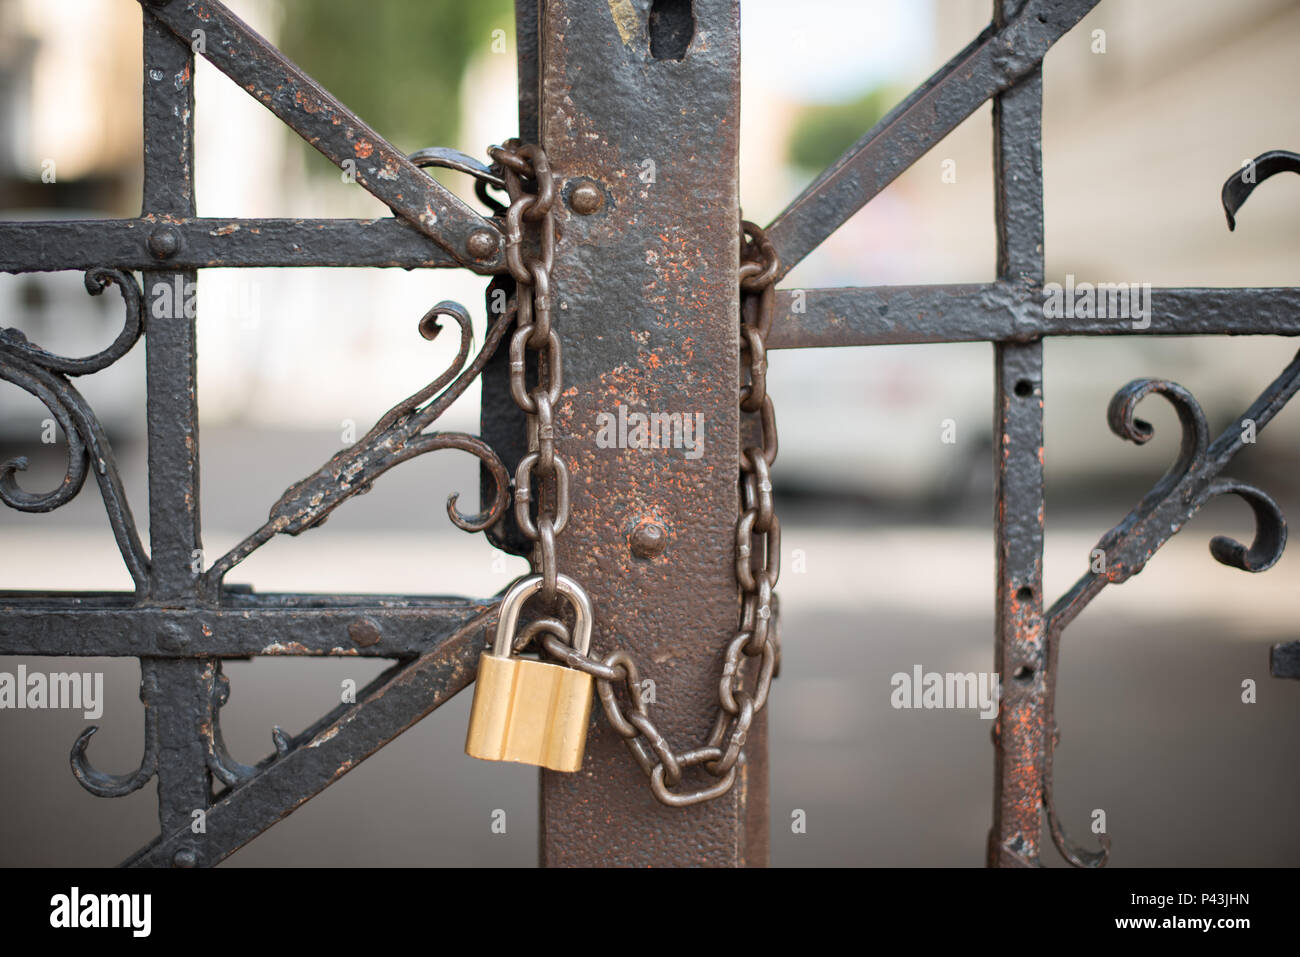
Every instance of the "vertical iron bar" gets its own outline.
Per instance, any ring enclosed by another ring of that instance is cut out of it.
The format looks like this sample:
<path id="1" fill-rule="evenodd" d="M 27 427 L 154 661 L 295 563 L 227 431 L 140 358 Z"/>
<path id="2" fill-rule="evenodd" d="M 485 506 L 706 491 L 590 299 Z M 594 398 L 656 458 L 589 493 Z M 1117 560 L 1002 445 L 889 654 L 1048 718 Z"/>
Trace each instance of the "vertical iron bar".
<path id="1" fill-rule="evenodd" d="M 195 292 L 196 271 L 145 271 L 149 501 L 151 556 L 151 601 L 179 606 L 196 602 L 201 556 L 194 307 L 186 308 Z M 195 216 L 193 169 L 194 57 L 189 47 L 144 9 L 144 170 L 143 215 L 158 218 L 148 246 L 163 263 L 175 234 L 168 232 L 167 218 Z M 145 680 L 154 682 L 161 745 L 158 772 L 159 819 L 163 835 L 190 824 L 193 812 L 210 806 L 211 788 L 201 728 L 210 718 L 213 663 L 209 660 L 145 658 L 140 663 Z M 184 625 L 172 624 L 172 630 L 158 635 L 156 640 L 181 648 L 189 641 Z M 201 863 L 197 846 L 178 851 L 172 861 L 181 867 Z"/>
<path id="2" fill-rule="evenodd" d="M 989 866 L 1037 865 L 1039 852 L 1045 743 L 1045 635 L 1041 592 L 1044 516 L 1042 339 L 1023 344 L 995 343 L 995 530 L 997 546 L 997 640 L 994 665 L 1002 683 L 1002 696 L 994 736 L 996 747 L 994 820 L 987 853 Z M 1041 164 L 1041 66 L 993 101 L 998 278 L 1042 286 L 1043 277 L 1043 214 Z M 995 0 L 995 18 L 999 27 L 1018 13 L 1025 0 Z"/>
<path id="3" fill-rule="evenodd" d="M 703 744 L 715 722 L 723 653 L 739 621 L 734 546 L 738 503 L 739 219 L 738 196 L 739 24 L 736 0 L 703 0 L 664 7 L 652 48 L 646 5 L 598 0 L 546 0 L 540 7 L 541 137 L 564 197 L 576 182 L 589 179 L 605 196 L 599 211 L 581 217 L 563 206 L 552 278 L 555 324 L 564 346 L 564 394 L 556 412 L 556 434 L 571 475 L 572 510 L 558 546 L 559 567 L 584 585 L 596 605 L 593 651 L 601 656 L 624 647 L 638 660 L 642 680 L 654 681 L 653 720 L 678 751 Z M 767 863 L 765 739 L 756 733 L 734 789 L 724 797 L 689 808 L 659 805 L 622 740 L 600 714 L 594 715 L 583 771 L 575 774 L 542 773 L 542 858 L 544 865 L 738 865 Z M 688 457 L 683 448 L 603 448 L 596 442 L 601 414 L 618 418 L 621 405 L 627 412 L 700 414 L 703 424 L 702 455 Z M 664 548 L 640 558 L 630 550 L 636 529 L 660 524 Z M 684 789 L 711 783 L 697 768 L 685 773 Z"/>

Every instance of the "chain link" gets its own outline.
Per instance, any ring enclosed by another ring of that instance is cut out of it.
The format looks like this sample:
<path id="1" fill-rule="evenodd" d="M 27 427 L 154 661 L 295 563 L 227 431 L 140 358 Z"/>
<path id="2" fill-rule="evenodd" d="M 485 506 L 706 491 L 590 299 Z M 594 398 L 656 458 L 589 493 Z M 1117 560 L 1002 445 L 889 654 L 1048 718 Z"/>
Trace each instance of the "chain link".
<path id="1" fill-rule="evenodd" d="M 742 367 L 748 371 L 740 390 L 740 411 L 757 424 L 758 443 L 743 447 L 739 465 L 740 514 L 736 527 L 736 572 L 739 585 L 740 627 L 726 648 L 718 694 L 720 710 L 704 746 L 676 753 L 653 723 L 635 659 L 623 649 L 598 661 L 572 648 L 567 627 L 557 618 L 536 619 L 519 634 L 517 649 L 537 640 L 548 655 L 593 676 L 606 717 L 649 779 L 653 795 L 666 806 L 689 806 L 720 797 L 732 789 L 754 719 L 764 706 L 780 660 L 778 607 L 774 590 L 779 575 L 780 525 L 774 512 L 770 472 L 778 447 L 774 408 L 766 387 L 766 337 L 771 327 L 779 259 L 763 229 L 742 221 L 740 266 Z M 529 452 L 520 460 L 515 479 L 515 513 L 518 526 L 534 544 L 533 568 L 543 576 L 542 596 L 549 601 L 556 594 L 555 536 L 564 530 L 569 510 L 569 472 L 554 443 L 553 411 L 561 393 L 562 363 L 559 339 L 551 325 L 550 272 L 554 251 L 554 180 L 542 149 L 513 140 L 488 150 L 503 176 L 511 203 L 506 211 L 506 262 L 517 284 L 516 330 L 509 346 L 511 395 L 528 417 Z M 695 790 L 676 790 L 686 769 L 699 766 L 716 781 Z M 527 259 L 523 239 L 525 221 L 540 226 L 536 252 Z M 537 385 L 527 388 L 526 353 L 536 353 Z M 757 677 L 747 689 L 747 664 L 759 658 Z"/>
<path id="2" fill-rule="evenodd" d="M 569 511 L 569 471 L 555 444 L 554 410 L 562 391 L 562 353 L 560 341 L 551 323 L 550 273 L 555 249 L 554 178 L 543 150 L 511 140 L 488 151 L 501 175 L 510 201 L 505 213 L 506 263 L 516 285 L 515 329 L 509 347 L 510 393 L 527 418 L 528 452 L 520 461 L 515 472 L 515 519 L 523 534 L 534 543 L 532 566 L 542 577 L 541 599 L 552 607 L 557 594 L 556 536 L 566 528 Z M 536 248 L 525 248 L 524 223 L 536 226 Z M 536 383 L 530 390 L 527 379 L 527 355 L 535 356 Z"/>

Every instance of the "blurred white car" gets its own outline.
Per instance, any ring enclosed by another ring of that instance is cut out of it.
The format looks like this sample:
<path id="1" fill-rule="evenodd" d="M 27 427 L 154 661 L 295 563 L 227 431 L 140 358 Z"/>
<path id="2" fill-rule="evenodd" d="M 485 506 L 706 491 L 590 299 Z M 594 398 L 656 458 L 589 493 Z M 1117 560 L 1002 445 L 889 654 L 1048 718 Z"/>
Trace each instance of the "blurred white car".
<path id="1" fill-rule="evenodd" d="M 992 474 L 994 348 L 986 342 L 777 351 L 769 354 L 769 390 L 775 402 L 781 451 L 775 469 L 777 484 L 787 489 L 860 496 L 864 499 L 932 505 L 963 492 L 971 482 Z M 1155 437 L 1140 449 L 1110 433 L 1105 417 L 1111 395 L 1134 378 L 1169 378 L 1187 387 L 1203 406 L 1213 438 L 1243 413 L 1293 356 L 1294 344 L 1273 338 L 1187 338 L 1126 336 L 1047 339 L 1044 359 L 1045 467 L 1048 481 L 1097 482 L 1119 475 L 1157 479 L 1176 457 L 1181 432 L 1171 405 L 1157 395 L 1146 398 L 1138 414 L 1155 424 Z M 1257 444 L 1262 455 L 1288 454 L 1300 436 L 1300 416 L 1284 409 Z"/>

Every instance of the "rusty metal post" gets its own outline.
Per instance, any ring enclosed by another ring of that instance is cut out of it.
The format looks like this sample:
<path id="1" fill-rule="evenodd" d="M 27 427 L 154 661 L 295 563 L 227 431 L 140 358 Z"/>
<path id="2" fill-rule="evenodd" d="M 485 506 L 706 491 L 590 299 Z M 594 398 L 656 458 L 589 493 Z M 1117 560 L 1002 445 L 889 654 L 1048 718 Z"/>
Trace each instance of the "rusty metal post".
<path id="1" fill-rule="evenodd" d="M 675 748 L 702 744 L 713 726 L 724 650 L 739 620 L 734 547 L 738 500 L 738 208 L 739 20 L 736 0 L 637 4 L 607 0 L 543 0 L 540 7 L 540 136 L 565 198 L 552 276 L 555 322 L 565 347 L 565 390 L 556 417 L 561 448 L 572 474 L 572 517 L 558 541 L 560 567 L 583 584 L 595 600 L 594 653 L 629 649 L 653 685 L 655 721 Z M 757 721 L 735 789 L 715 802 L 673 809 L 654 800 L 644 775 L 602 716 L 594 715 L 583 771 L 573 775 L 542 772 L 542 862 L 546 865 L 762 865 L 767 859 L 766 735 Z M 629 412 L 700 414 L 704 449 L 699 457 L 677 448 L 604 448 L 597 444 L 599 414 L 619 415 L 621 405 Z M 570 201 L 576 186 L 593 185 L 577 202 Z"/>

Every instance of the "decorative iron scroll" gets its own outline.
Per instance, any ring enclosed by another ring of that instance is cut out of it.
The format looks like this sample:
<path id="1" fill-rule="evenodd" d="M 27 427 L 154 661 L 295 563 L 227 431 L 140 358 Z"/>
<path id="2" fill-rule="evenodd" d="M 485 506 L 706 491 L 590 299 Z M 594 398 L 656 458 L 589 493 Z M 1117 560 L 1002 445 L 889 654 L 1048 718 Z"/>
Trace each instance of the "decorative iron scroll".
<path id="1" fill-rule="evenodd" d="M 159 692 L 154 665 L 142 661 L 140 699 L 144 703 L 145 737 L 145 752 L 137 771 L 128 774 L 114 775 L 98 771 L 91 766 L 86 755 L 89 741 L 98 730 L 98 726 L 91 726 L 79 735 L 71 751 L 70 762 L 74 776 L 87 791 L 99 797 L 121 797 L 140 789 L 157 773 L 160 747 L 156 701 Z"/>
<path id="2" fill-rule="evenodd" d="M 490 325 L 482 350 L 469 362 L 473 338 L 470 317 L 460 304 L 443 300 L 421 318 L 418 331 L 429 341 L 439 336 L 443 316 L 453 318 L 459 330 L 459 349 L 450 366 L 429 384 L 388 411 L 363 438 L 285 492 L 272 509 L 270 520 L 211 567 L 205 576 L 209 600 L 219 601 L 222 575 L 276 533 L 297 534 L 323 523 L 330 513 L 350 497 L 368 491 L 374 480 L 400 462 L 439 449 L 467 450 L 486 465 L 496 484 L 495 500 L 481 514 L 468 516 L 456 510 L 457 493 L 447 499 L 448 516 L 459 528 L 477 533 L 499 519 L 509 502 L 510 477 L 494 451 L 478 437 L 460 433 L 424 432 L 477 378 L 513 322 L 513 309 Z M 49 353 L 12 328 L 0 329 L 0 376 L 39 398 L 63 426 L 68 441 L 66 474 L 60 484 L 47 493 L 30 493 L 19 486 L 13 475 L 27 467 L 23 457 L 0 466 L 0 499 L 15 509 L 31 512 L 49 511 L 71 501 L 81 489 L 92 462 L 115 536 L 140 595 L 148 588 L 149 561 L 140 542 L 107 437 L 87 403 L 67 379 L 103 370 L 129 352 L 146 329 L 139 287 L 130 273 L 101 268 L 86 274 L 86 289 L 96 296 L 112 283 L 121 289 L 127 312 L 123 330 L 107 349 L 86 358 L 68 358 Z M 141 699 L 144 705 L 145 751 L 137 771 L 116 776 L 93 768 L 85 752 L 99 727 L 89 727 L 76 739 L 70 758 L 73 775 L 87 791 L 101 797 L 120 797 L 139 790 L 158 772 L 158 686 L 153 663 L 142 661 Z M 232 788 L 254 777 L 262 767 L 291 750 L 290 737 L 277 726 L 272 733 L 274 755 L 257 768 L 244 765 L 230 757 L 221 733 L 219 715 L 229 697 L 229 684 L 218 659 L 211 659 L 210 719 L 202 726 L 209 770 L 222 783 Z"/>
<path id="3" fill-rule="evenodd" d="M 1213 558 L 1225 565 L 1256 573 L 1270 569 L 1281 557 L 1288 537 L 1285 519 L 1277 503 L 1257 487 L 1219 475 L 1245 444 L 1245 434 L 1258 435 L 1300 388 L 1300 352 L 1250 407 L 1211 444 L 1205 415 L 1193 395 L 1179 384 L 1162 379 L 1137 379 L 1115 393 L 1106 412 L 1109 426 L 1117 436 L 1140 446 L 1155 435 L 1152 425 L 1136 416 L 1137 407 L 1148 395 L 1160 394 L 1175 408 L 1181 428 L 1180 452 L 1171 467 L 1126 517 L 1102 537 L 1091 554 L 1100 558 L 1101 568 L 1092 568 L 1047 613 L 1048 666 L 1046 672 L 1048 729 L 1043 798 L 1053 842 L 1063 856 L 1076 867 L 1103 867 L 1112 850 L 1109 833 L 1100 834 L 1101 850 L 1086 851 L 1071 840 L 1056 811 L 1054 791 L 1054 759 L 1060 731 L 1055 722 L 1055 699 L 1060 647 L 1064 630 L 1108 584 L 1122 584 L 1143 569 L 1150 558 L 1210 500 L 1230 493 L 1250 504 L 1255 520 L 1255 536 L 1249 547 L 1227 536 L 1214 536 L 1208 545 Z M 1230 230 L 1235 228 L 1234 216 L 1259 182 L 1282 171 L 1300 172 L 1300 154 L 1272 150 L 1253 161 L 1255 176 L 1232 175 L 1222 189 L 1222 199 Z"/>
<path id="4" fill-rule="evenodd" d="M 28 467 L 25 456 L 0 465 L 0 501 L 22 512 L 47 512 L 70 502 L 83 487 L 88 470 L 93 466 L 112 530 L 138 595 L 147 591 L 149 564 L 125 494 L 111 446 L 100 422 L 68 377 L 91 374 L 108 367 L 129 352 L 140 337 L 144 327 L 140 288 L 131 274 L 110 268 L 97 268 L 86 273 L 85 284 L 88 293 L 99 296 L 110 283 L 120 290 L 125 306 L 124 326 L 114 342 L 101 352 L 82 358 L 68 358 L 49 353 L 31 342 L 16 328 L 0 328 L 0 377 L 15 384 L 40 400 L 57 420 L 67 438 L 66 471 L 60 484 L 46 493 L 32 493 L 21 488 L 14 476 Z"/>
<path id="5" fill-rule="evenodd" d="M 1181 451 L 1172 466 L 1138 505 L 1100 540 L 1092 554 L 1100 558 L 1101 569 L 1088 571 L 1048 612 L 1048 721 L 1049 731 L 1043 798 L 1054 844 L 1075 867 L 1103 866 L 1110 854 L 1109 834 L 1101 834 L 1102 851 L 1084 851 L 1071 842 L 1056 812 L 1053 788 L 1053 758 L 1059 734 L 1053 714 L 1060 645 L 1064 630 L 1107 584 L 1120 584 L 1140 572 L 1150 558 L 1210 500 L 1223 494 L 1235 494 L 1251 505 L 1257 525 L 1253 543 L 1248 547 L 1224 535 L 1210 540 L 1210 552 L 1220 563 L 1252 572 L 1266 571 L 1280 559 L 1286 540 L 1286 523 L 1278 506 L 1267 494 L 1247 484 L 1219 476 L 1243 445 L 1243 435 L 1250 426 L 1258 433 L 1300 388 L 1300 357 L 1299 353 L 1243 416 L 1210 444 L 1205 416 L 1196 400 L 1186 389 L 1168 380 L 1138 379 L 1116 392 L 1107 411 L 1110 427 L 1118 437 L 1142 445 L 1155 434 L 1151 424 L 1136 417 L 1136 406 L 1151 393 L 1163 396 L 1176 408 L 1182 430 Z"/>
<path id="6" fill-rule="evenodd" d="M 442 301 L 421 318 L 418 331 L 430 341 L 440 333 L 439 319 L 447 315 L 456 321 L 460 335 L 459 351 L 449 367 L 421 390 L 394 406 L 357 442 L 333 457 L 316 471 L 289 488 L 273 506 L 268 521 L 214 563 L 203 577 L 206 594 L 215 597 L 227 572 L 277 533 L 296 535 L 324 523 L 331 512 L 348 499 L 368 491 L 379 476 L 401 462 L 438 449 L 457 449 L 475 455 L 488 469 L 495 483 L 495 498 L 489 507 L 476 516 L 465 516 L 456 509 L 458 493 L 449 496 L 446 506 L 450 520 L 460 529 L 472 532 L 484 531 L 501 517 L 509 503 L 510 475 L 498 456 L 481 438 L 458 432 L 423 432 L 477 379 L 513 321 L 513 310 L 490 325 L 483 348 L 466 368 L 472 343 L 472 326 L 466 310 L 456 302 Z"/>
<path id="7" fill-rule="evenodd" d="M 477 515 L 464 515 L 456 509 L 458 494 L 450 495 L 446 509 L 453 524 L 468 532 L 482 531 L 500 519 L 509 501 L 510 476 L 494 451 L 478 437 L 458 432 L 425 432 L 478 377 L 514 319 L 511 311 L 490 325 L 484 346 L 466 368 L 472 345 L 472 321 L 462 305 L 443 300 L 421 318 L 418 331 L 429 341 L 439 336 L 441 317 L 454 318 L 460 335 L 459 349 L 450 366 L 429 384 L 388 411 L 366 435 L 285 492 L 272 508 L 268 521 L 218 560 L 203 576 L 208 598 L 217 599 L 225 573 L 279 532 L 294 535 L 323 524 L 331 512 L 348 499 L 369 490 L 374 480 L 399 463 L 437 449 L 459 449 L 478 457 L 495 481 L 496 495 L 489 507 Z M 68 439 L 67 466 L 62 483 L 45 493 L 31 493 L 16 482 L 15 474 L 28 468 L 25 456 L 0 465 L 0 501 L 22 512 L 47 512 L 68 503 L 79 493 L 92 463 L 113 531 L 139 593 L 147 588 L 149 564 L 137 531 L 107 436 L 88 404 L 67 378 L 101 371 L 130 351 L 145 329 L 140 288 L 131 274 L 101 267 L 86 274 L 86 290 L 97 296 L 111 283 L 121 289 L 127 312 L 122 331 L 108 348 L 85 358 L 67 358 L 44 351 L 15 328 L 0 328 L 0 377 L 21 387 L 42 401 L 55 417 Z"/>

